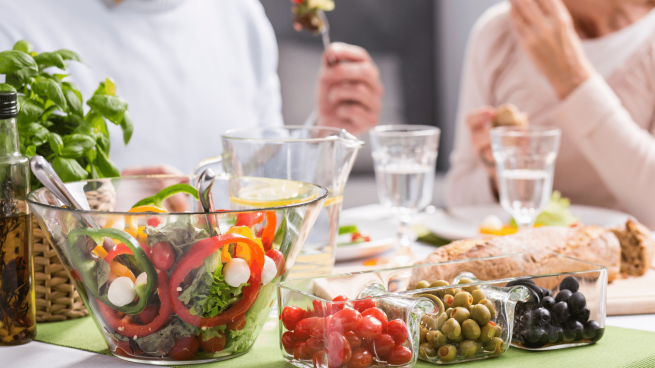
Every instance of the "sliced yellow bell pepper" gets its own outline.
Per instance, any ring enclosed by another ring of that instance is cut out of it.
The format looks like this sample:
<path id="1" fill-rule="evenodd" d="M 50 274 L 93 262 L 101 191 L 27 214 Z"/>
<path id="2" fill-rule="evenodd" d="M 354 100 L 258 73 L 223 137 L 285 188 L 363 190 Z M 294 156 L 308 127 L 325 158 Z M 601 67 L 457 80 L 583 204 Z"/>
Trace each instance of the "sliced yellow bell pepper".
<path id="1" fill-rule="evenodd" d="M 152 205 L 143 205 L 145 206 L 140 206 L 132 208 L 127 212 L 134 213 L 144 212 L 163 213 L 168 213 L 168 211 L 162 208 Z"/>
<path id="2" fill-rule="evenodd" d="M 103 259 L 107 256 L 107 252 L 102 245 L 97 245 L 93 250 L 93 251 L 98 257 Z"/>

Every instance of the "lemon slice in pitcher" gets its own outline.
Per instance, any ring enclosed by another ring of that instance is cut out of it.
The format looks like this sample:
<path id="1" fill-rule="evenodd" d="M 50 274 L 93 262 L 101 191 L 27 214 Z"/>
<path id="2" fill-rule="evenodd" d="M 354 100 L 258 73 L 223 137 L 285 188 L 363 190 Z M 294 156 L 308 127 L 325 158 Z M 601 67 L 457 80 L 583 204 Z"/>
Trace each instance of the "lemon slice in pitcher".
<path id="1" fill-rule="evenodd" d="M 315 199 L 318 195 L 317 189 L 301 182 L 277 179 L 271 179 L 257 178 L 247 185 L 237 190 L 237 195 L 231 195 L 230 200 L 234 203 L 245 206 L 266 208 L 271 207 L 277 207 L 302 203 Z"/>

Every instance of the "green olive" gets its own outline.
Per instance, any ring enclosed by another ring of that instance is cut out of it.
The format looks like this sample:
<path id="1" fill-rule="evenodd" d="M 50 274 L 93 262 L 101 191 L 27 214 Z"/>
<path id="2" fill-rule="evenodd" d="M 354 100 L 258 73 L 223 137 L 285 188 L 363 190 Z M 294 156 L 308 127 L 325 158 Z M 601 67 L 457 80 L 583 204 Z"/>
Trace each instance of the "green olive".
<path id="1" fill-rule="evenodd" d="M 446 289 L 445 293 L 448 295 L 450 295 L 454 296 L 461 291 L 461 288 L 448 288 L 450 289 Z"/>
<path id="2" fill-rule="evenodd" d="M 455 300 L 453 295 L 446 294 L 443 298 L 443 303 L 446 309 L 454 307 L 454 302 Z"/>
<path id="3" fill-rule="evenodd" d="M 451 362 L 455 360 L 457 355 L 457 351 L 454 345 L 445 345 L 440 348 L 439 347 L 438 353 L 439 361 L 442 362 Z"/>
<path id="4" fill-rule="evenodd" d="M 453 309 L 452 307 L 450 308 L 448 308 L 445 313 L 446 313 L 447 316 L 449 316 Z"/>
<path id="5" fill-rule="evenodd" d="M 421 280 L 416 284 L 415 289 L 421 289 L 428 288 L 430 287 L 430 283 L 424 280 Z"/>
<path id="6" fill-rule="evenodd" d="M 426 338 L 427 342 L 431 344 L 436 348 L 440 347 L 446 344 L 447 340 L 447 337 L 440 331 L 430 331 L 426 334 Z"/>
<path id="7" fill-rule="evenodd" d="M 437 305 L 437 310 L 439 314 L 445 310 L 443 302 L 437 296 L 430 294 L 426 293 L 423 293 L 419 294 L 415 294 L 414 297 L 424 297 L 429 299 L 434 303 Z"/>
<path id="8" fill-rule="evenodd" d="M 430 285 L 431 288 L 435 288 L 439 287 L 448 286 L 449 284 L 447 281 L 443 280 L 439 280 L 432 282 Z M 445 294 L 445 290 L 439 290 L 435 293 L 440 297 L 441 297 L 442 299 Z"/>
<path id="9" fill-rule="evenodd" d="M 426 342 L 426 336 L 429 331 L 426 327 L 421 326 L 420 331 L 420 343 L 422 343 Z"/>
<path id="10" fill-rule="evenodd" d="M 498 337 L 494 337 L 484 344 L 484 348 L 485 350 L 493 352 L 497 354 L 502 352 L 504 348 L 504 341 L 500 338 Z"/>
<path id="11" fill-rule="evenodd" d="M 496 330 L 495 329 L 495 325 L 490 324 L 492 323 L 488 323 L 481 327 L 479 341 L 485 343 L 489 341 L 493 338 L 494 338 Z"/>
<path id="12" fill-rule="evenodd" d="M 440 329 L 447 320 L 449 318 L 446 312 L 442 312 L 437 319 L 437 329 Z"/>
<path id="13" fill-rule="evenodd" d="M 496 325 L 496 328 L 495 337 L 501 337 L 503 332 L 502 328 L 498 325 Z"/>
<path id="14" fill-rule="evenodd" d="M 485 293 L 481 290 L 477 289 L 479 290 L 475 290 L 472 292 L 471 293 L 473 297 L 473 304 L 478 304 L 480 301 L 485 299 L 486 297 Z"/>
<path id="15" fill-rule="evenodd" d="M 494 318 L 496 315 L 496 311 L 494 302 L 488 300 L 488 299 L 484 299 L 480 301 L 479 304 L 485 305 L 488 309 L 492 318 Z"/>
<path id="16" fill-rule="evenodd" d="M 487 324 L 491 319 L 491 315 L 489 310 L 485 305 L 481 304 L 476 304 L 473 308 L 471 312 L 471 318 L 477 322 L 480 326 L 483 326 Z"/>
<path id="17" fill-rule="evenodd" d="M 455 340 L 457 337 L 461 336 L 461 327 L 459 323 L 456 319 L 452 318 L 451 318 L 446 321 L 442 327 L 441 331 L 445 334 L 447 338 L 451 340 Z"/>
<path id="18" fill-rule="evenodd" d="M 480 286 L 474 285 L 470 286 L 462 286 L 462 289 L 470 293 L 471 293 L 475 290 L 478 290 Z M 468 278 L 461 278 L 458 282 L 458 284 L 468 284 L 476 282 L 475 280 Z"/>
<path id="19" fill-rule="evenodd" d="M 476 321 L 475 321 L 471 319 L 467 319 L 461 324 L 462 332 L 465 337 L 470 340 L 476 340 L 480 337 L 481 331 L 479 326 Z"/>
<path id="20" fill-rule="evenodd" d="M 421 324 L 430 330 L 436 330 L 437 328 L 437 321 L 430 315 L 424 314 L 421 318 Z"/>
<path id="21" fill-rule="evenodd" d="M 461 291 L 454 296 L 453 307 L 462 307 L 467 308 L 471 305 L 473 304 L 473 299 L 472 295 L 468 292 L 464 291 Z"/>
<path id="22" fill-rule="evenodd" d="M 464 322 L 466 320 L 470 318 L 470 312 L 466 309 L 462 307 L 458 307 L 453 309 L 450 315 L 450 318 L 453 318 L 457 320 L 460 324 Z"/>
<path id="23" fill-rule="evenodd" d="M 449 340 L 451 344 L 455 344 L 455 345 L 463 341 L 464 341 L 465 338 L 463 334 L 460 334 L 459 336 L 453 339 Z"/>
<path id="24" fill-rule="evenodd" d="M 437 351 L 435 347 L 428 343 L 421 343 L 419 349 L 419 353 L 421 357 L 425 360 L 429 360 L 429 358 L 434 357 L 437 355 Z"/>
<path id="25" fill-rule="evenodd" d="M 476 355 L 476 351 L 477 353 L 478 347 L 474 340 L 466 340 L 462 342 L 457 346 L 458 354 L 458 355 L 464 358 L 470 358 Z"/>

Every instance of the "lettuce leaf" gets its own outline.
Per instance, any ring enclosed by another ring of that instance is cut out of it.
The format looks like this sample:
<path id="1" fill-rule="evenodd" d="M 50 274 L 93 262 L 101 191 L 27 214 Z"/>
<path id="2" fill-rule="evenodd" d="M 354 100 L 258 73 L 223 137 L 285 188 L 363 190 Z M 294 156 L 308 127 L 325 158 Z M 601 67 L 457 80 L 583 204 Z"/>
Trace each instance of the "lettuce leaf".
<path id="1" fill-rule="evenodd" d="M 262 287 L 258 297 L 246 314 L 246 323 L 243 329 L 236 331 L 229 331 L 229 335 L 226 347 L 223 351 L 232 351 L 236 353 L 242 352 L 248 349 L 254 342 L 256 336 L 264 325 L 269 316 L 270 309 L 276 296 L 275 289 L 276 283 L 272 282 Z"/>
<path id="2" fill-rule="evenodd" d="M 199 330 L 197 327 L 188 324 L 177 317 L 172 317 L 171 322 L 167 325 L 154 333 L 140 338 L 136 338 L 135 341 L 144 352 L 156 355 L 166 355 L 172 348 L 175 344 L 175 339 L 187 337 L 198 334 Z"/>
<path id="3" fill-rule="evenodd" d="M 147 227 L 145 231 L 148 243 L 151 247 L 155 244 L 162 241 L 170 243 L 174 248 L 178 257 L 189 247 L 198 241 L 209 237 L 208 233 L 203 229 L 196 228 L 192 222 L 192 216 L 177 216 L 173 220 L 172 215 L 167 224 L 161 227 Z"/>
<path id="4" fill-rule="evenodd" d="M 535 226 L 539 225 L 542 226 L 562 226 L 566 227 L 574 224 L 580 220 L 571 213 L 569 208 L 570 204 L 570 200 L 567 198 L 562 196 L 559 191 L 553 191 L 549 202 L 541 213 L 536 217 Z M 517 226 L 515 220 L 511 219 L 511 225 L 515 227 Z"/>

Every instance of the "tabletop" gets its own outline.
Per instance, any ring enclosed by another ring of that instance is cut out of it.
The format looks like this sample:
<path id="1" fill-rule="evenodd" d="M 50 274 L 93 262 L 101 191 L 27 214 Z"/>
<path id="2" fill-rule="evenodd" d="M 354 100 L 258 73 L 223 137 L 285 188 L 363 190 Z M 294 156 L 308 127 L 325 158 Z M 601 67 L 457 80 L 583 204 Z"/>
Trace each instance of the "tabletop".
<path id="1" fill-rule="evenodd" d="M 42 368 L 47 361 L 47 368 L 88 368 L 145 367 L 141 364 L 131 363 L 120 359 L 100 354 L 33 341 L 25 345 L 8 347 L 0 347 L 0 367 Z M 645 315 L 611 316 L 606 317 L 606 325 L 620 327 L 650 331 L 655 332 L 655 313 Z M 343 217 L 356 217 L 363 216 L 370 219 L 381 219 L 389 216 L 383 212 L 380 212 L 378 207 L 373 205 L 354 208 L 343 212 Z M 434 248 L 425 244 L 415 243 L 413 249 L 417 255 L 428 255 Z M 336 271 L 355 268 L 362 265 L 360 260 L 351 262 L 336 263 Z"/>

